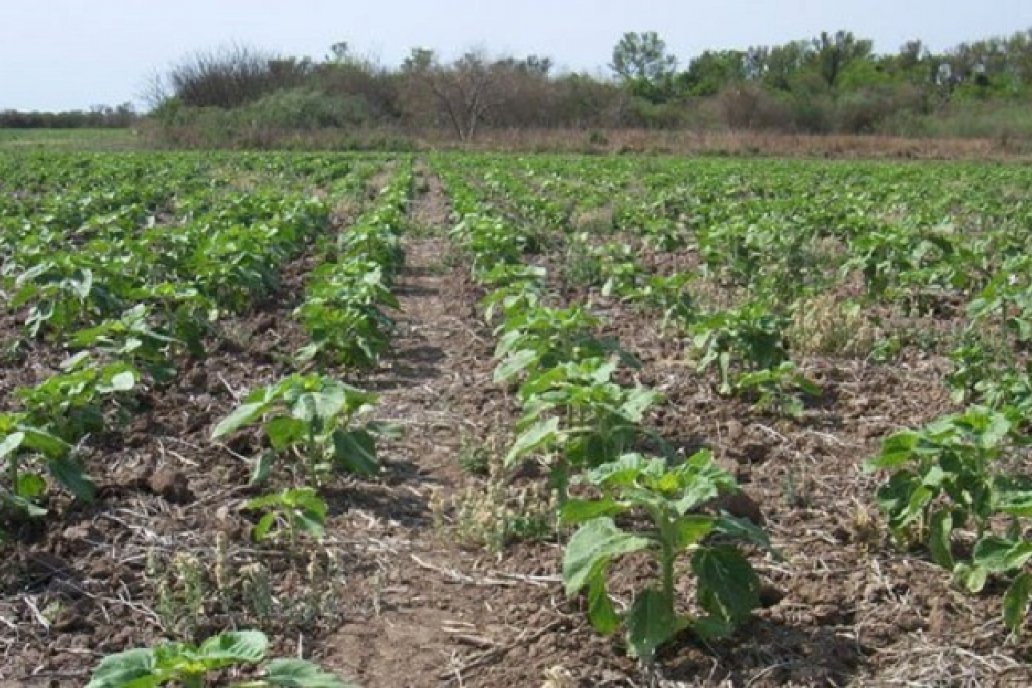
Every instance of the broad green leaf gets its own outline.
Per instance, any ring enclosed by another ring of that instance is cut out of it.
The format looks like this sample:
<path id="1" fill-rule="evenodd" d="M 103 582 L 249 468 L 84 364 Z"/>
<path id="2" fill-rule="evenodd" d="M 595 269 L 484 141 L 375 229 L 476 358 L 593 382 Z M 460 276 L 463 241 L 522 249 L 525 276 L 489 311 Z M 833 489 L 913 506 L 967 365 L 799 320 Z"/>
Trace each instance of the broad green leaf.
<path id="1" fill-rule="evenodd" d="M 263 678 L 265 683 L 269 686 L 280 688 L 355 688 L 354 684 L 347 683 L 330 673 L 309 662 L 298 659 L 280 659 L 272 659 L 266 666 Z"/>
<path id="2" fill-rule="evenodd" d="M 586 472 L 585 476 L 588 483 L 598 486 L 617 487 L 634 485 L 639 477 L 643 475 L 661 475 L 665 469 L 665 463 L 660 459 L 647 459 L 639 454 L 624 454 L 615 461 L 603 464 Z"/>
<path id="3" fill-rule="evenodd" d="M 268 646 L 268 640 L 263 633 L 256 631 L 239 631 L 223 633 L 207 639 L 198 649 L 198 656 L 206 662 L 212 662 L 216 666 L 225 666 L 238 663 L 257 663 L 263 659 Z"/>
<path id="4" fill-rule="evenodd" d="M 1032 478 L 1025 476 L 997 476 L 994 480 L 992 489 L 995 508 L 1002 512 L 1015 517 L 1024 518 L 1032 517 Z"/>
<path id="5" fill-rule="evenodd" d="M 891 436 L 883 441 L 881 451 L 878 455 L 867 460 L 864 464 L 864 470 L 869 473 L 879 469 L 896 468 L 910 460 L 920 441 L 920 434 L 912 431 L 905 431 Z"/>
<path id="6" fill-rule="evenodd" d="M 1013 633 L 1018 633 L 1024 621 L 1032 588 L 1032 575 L 1024 572 L 1016 577 L 1006 592 L 1003 601 L 1004 621 L 1009 630 Z"/>
<path id="7" fill-rule="evenodd" d="M 159 678 L 153 674 L 155 666 L 154 652 L 150 649 L 141 648 L 130 650 L 105 657 L 100 662 L 94 670 L 92 677 L 86 688 L 156 688 L 159 684 Z"/>
<path id="8" fill-rule="evenodd" d="M 74 497 L 82 501 L 89 502 L 93 500 L 96 491 L 93 483 L 76 461 L 69 457 L 59 457 L 61 458 L 48 459 L 46 463 L 48 470 L 58 483 L 68 490 Z"/>
<path id="9" fill-rule="evenodd" d="M 236 408 L 225 418 L 216 425 L 211 434 L 212 439 L 217 439 L 232 433 L 239 429 L 252 423 L 263 415 L 271 404 L 265 401 L 245 403 Z"/>
<path id="10" fill-rule="evenodd" d="M 58 437 L 48 432 L 35 428 L 22 426 L 22 430 L 25 436 L 22 443 L 24 447 L 32 449 L 49 458 L 54 459 L 61 458 L 67 456 L 71 450 L 71 446 Z"/>
<path id="11" fill-rule="evenodd" d="M 733 625 L 737 625 L 749 617 L 752 612 L 759 604 L 759 580 L 748 561 L 737 549 L 730 547 L 706 547 L 698 550 L 692 558 L 692 568 L 698 580 L 697 597 L 700 607 L 712 615 Z"/>
<path id="12" fill-rule="evenodd" d="M 549 446 L 559 438 L 559 418 L 550 418 L 536 423 L 524 431 L 517 439 L 505 457 L 504 464 L 506 468 L 510 468 L 526 455 Z"/>
<path id="13" fill-rule="evenodd" d="M 734 538 L 770 550 L 771 544 L 768 534 L 763 529 L 747 519 L 735 517 L 724 514 L 717 519 L 713 530 L 722 535 Z"/>
<path id="14" fill-rule="evenodd" d="M 953 574 L 956 580 L 971 593 L 979 593 L 983 590 L 987 580 L 989 572 L 984 567 L 961 562 L 956 564 Z"/>
<path id="15" fill-rule="evenodd" d="M 252 538 L 255 542 L 260 542 L 266 539 L 271 531 L 277 520 L 277 516 L 274 512 L 264 514 L 259 520 L 257 524 L 253 527 L 251 532 Z M 260 508 L 256 506 L 253 508 Z"/>
<path id="16" fill-rule="evenodd" d="M 642 422 L 645 412 L 659 401 L 663 397 L 659 393 L 644 387 L 638 386 L 629 392 L 621 408 L 623 415 L 630 421 L 634 423 L 638 423 Z"/>
<path id="17" fill-rule="evenodd" d="M 254 459 L 249 484 L 254 485 L 261 484 L 267 481 L 270 475 L 277 456 L 275 452 L 271 449 L 261 453 Z"/>
<path id="18" fill-rule="evenodd" d="M 371 435 L 364 430 L 345 431 L 338 429 L 333 432 L 332 436 L 334 456 L 336 463 L 350 473 L 363 476 L 372 476 L 378 473 L 380 465 L 376 455 L 375 442 Z"/>
<path id="19" fill-rule="evenodd" d="M 561 517 L 564 522 L 574 524 L 580 523 L 604 516 L 616 516 L 627 508 L 624 505 L 613 499 L 607 497 L 593 500 L 581 499 L 568 499 L 561 509 Z"/>
<path id="20" fill-rule="evenodd" d="M 493 382 L 498 383 L 507 382 L 523 372 L 533 363 L 539 359 L 538 353 L 532 350 L 521 350 L 505 356 L 495 369 L 493 377 Z"/>
<path id="21" fill-rule="evenodd" d="M 990 535 L 983 538 L 976 543 L 972 555 L 972 562 L 992 573 L 1003 573 L 1017 570 L 1024 566 L 1032 557 L 1032 542 L 1024 540 L 1010 540 L 996 536 Z"/>
<path id="22" fill-rule="evenodd" d="M 710 516 L 694 514 L 689 514 L 678 518 L 674 523 L 677 540 L 674 546 L 677 552 L 684 551 L 690 546 L 699 542 L 709 534 L 718 520 Z"/>
<path id="23" fill-rule="evenodd" d="M 135 387 L 136 381 L 136 376 L 132 371 L 126 370 L 113 375 L 108 385 L 110 390 L 116 392 L 126 392 L 130 391 Z"/>
<path id="24" fill-rule="evenodd" d="M 593 628 L 603 635 L 609 635 L 617 629 L 620 623 L 620 619 L 608 594 L 604 568 L 600 568 L 598 572 L 590 578 L 588 589 L 588 616 Z"/>
<path id="25" fill-rule="evenodd" d="M 619 529 L 611 518 L 604 517 L 587 522 L 573 535 L 566 547 L 563 565 L 563 575 L 566 593 L 571 596 L 585 587 L 588 583 L 593 570 L 600 561 L 606 561 L 624 554 L 648 548 L 653 544 L 651 540 L 625 532 Z"/>
<path id="26" fill-rule="evenodd" d="M 281 452 L 306 438 L 308 427 L 305 422 L 288 416 L 279 416 L 267 422 L 264 426 L 265 431 L 274 450 Z"/>
<path id="27" fill-rule="evenodd" d="M 43 496 L 46 492 L 47 485 L 45 480 L 40 476 L 34 473 L 19 473 L 17 481 L 14 487 L 14 491 L 17 496 L 30 500 L 36 500 Z"/>
<path id="28" fill-rule="evenodd" d="M 627 641 L 632 655 L 650 663 L 657 649 L 672 638 L 687 625 L 676 613 L 673 606 L 674 601 L 655 588 L 646 588 L 637 595 L 626 617 Z"/>

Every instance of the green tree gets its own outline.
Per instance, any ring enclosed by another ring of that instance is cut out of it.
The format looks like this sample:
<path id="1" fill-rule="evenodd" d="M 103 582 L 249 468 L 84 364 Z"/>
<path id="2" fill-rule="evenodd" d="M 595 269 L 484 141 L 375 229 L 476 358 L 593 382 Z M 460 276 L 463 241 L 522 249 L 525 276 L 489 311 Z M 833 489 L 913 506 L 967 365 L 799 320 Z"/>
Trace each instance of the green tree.
<path id="1" fill-rule="evenodd" d="M 853 33 L 841 30 L 832 35 L 825 31 L 813 41 L 814 55 L 814 61 L 821 76 L 829 88 L 834 88 L 844 70 L 856 61 L 870 59 L 873 49 L 873 43 L 869 40 L 856 38 Z"/>
<path id="2" fill-rule="evenodd" d="M 634 93 L 654 101 L 662 100 L 667 91 L 677 65 L 676 57 L 667 53 L 666 44 L 654 31 L 625 33 L 613 50 L 610 67 Z"/>
<path id="3" fill-rule="evenodd" d="M 747 74 L 746 65 L 746 52 L 727 50 L 725 51 L 706 51 L 691 60 L 688 70 L 679 79 L 690 96 L 706 96 L 715 95 L 728 85 L 745 79 Z"/>

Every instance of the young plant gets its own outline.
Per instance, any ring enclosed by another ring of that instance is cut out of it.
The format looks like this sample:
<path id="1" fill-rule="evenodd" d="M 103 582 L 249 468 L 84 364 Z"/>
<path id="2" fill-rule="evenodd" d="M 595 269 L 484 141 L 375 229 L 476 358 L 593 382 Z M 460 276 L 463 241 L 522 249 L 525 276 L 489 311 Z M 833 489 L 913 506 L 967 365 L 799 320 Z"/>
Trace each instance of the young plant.
<path id="1" fill-rule="evenodd" d="M 71 455 L 72 447 L 61 439 L 43 429 L 26 424 L 23 414 L 0 414 L 0 464 L 6 484 L 0 483 L 0 518 L 11 516 L 34 518 L 43 517 L 48 511 L 40 505 L 47 492 L 45 472 L 78 499 L 85 501 L 92 500 L 96 488 Z"/>
<path id="2" fill-rule="evenodd" d="M 529 454 L 541 450 L 556 450 L 557 459 L 553 467 L 553 483 L 559 493 L 560 501 L 565 500 L 571 468 L 597 465 L 614 460 L 629 449 L 643 433 L 641 425 L 646 412 L 660 400 L 660 394 L 640 386 L 630 389 L 624 388 L 611 379 L 617 368 L 617 361 L 593 358 L 577 362 L 563 363 L 530 377 L 520 388 L 519 393 L 524 412 L 516 428 L 521 432 L 506 458 L 506 465 L 511 466 Z"/>
<path id="3" fill-rule="evenodd" d="M 581 525 L 566 546 L 562 573 L 568 596 L 587 589 L 588 614 L 592 624 L 602 634 L 610 634 L 623 624 L 630 653 L 651 664 L 657 649 L 688 627 L 704 638 L 724 637 L 746 620 L 759 603 L 759 579 L 735 543 L 744 542 L 769 548 L 769 539 L 759 528 L 749 522 L 706 510 L 718 495 L 738 490 L 733 477 L 713 464 L 712 454 L 703 450 L 675 467 L 660 459 L 631 454 L 587 472 L 582 481 L 600 491 L 595 498 L 571 499 L 560 510 L 564 521 Z M 660 573 L 658 585 L 648 585 L 636 593 L 628 611 L 619 615 L 606 589 L 609 566 L 619 557 L 636 552 L 646 553 L 656 561 Z M 696 602 L 705 615 L 696 617 L 679 613 L 676 587 L 678 558 L 687 553 L 691 559 L 691 569 L 696 577 Z M 614 518 L 638 514 L 645 519 L 625 519 L 626 524 L 636 524 L 632 531 L 619 526 Z"/>
<path id="4" fill-rule="evenodd" d="M 262 664 L 259 678 L 231 683 L 231 688 L 347 688 L 351 685 L 311 663 L 300 659 L 273 659 L 265 662 L 269 640 L 259 631 L 239 631 L 224 633 L 211 637 L 198 646 L 181 643 L 163 643 L 151 648 L 133 649 L 103 658 L 94 670 L 92 677 L 86 688 L 156 688 L 169 685 L 178 685 L 184 688 L 204 688 L 209 685 L 215 685 L 215 679 L 226 669 L 241 669 Z"/>
<path id="5" fill-rule="evenodd" d="M 701 318 L 691 326 L 695 347 L 701 355 L 697 363 L 697 369 L 702 372 L 716 364 L 720 378 L 720 394 L 730 394 L 733 390 L 733 374 L 735 369 L 748 370 L 767 370 L 775 368 L 789 358 L 783 335 L 786 320 L 774 314 L 763 304 L 753 303 L 737 309 L 717 313 Z"/>
<path id="6" fill-rule="evenodd" d="M 739 395 L 755 397 L 754 408 L 761 411 L 784 414 L 794 418 L 800 418 L 804 410 L 804 397 L 819 397 L 822 391 L 820 387 L 801 373 L 792 361 L 784 361 L 775 368 L 744 372 L 734 380 L 734 389 Z"/>
<path id="7" fill-rule="evenodd" d="M 885 439 L 880 454 L 867 461 L 867 470 L 891 470 L 891 477 L 876 493 L 880 507 L 888 514 L 890 530 L 901 543 L 924 542 L 934 561 L 954 574 L 955 579 L 971 592 L 981 592 L 990 575 L 1014 575 L 1004 601 L 1004 621 L 1013 632 L 1020 628 L 1032 588 L 1032 577 L 1024 568 L 1032 556 L 1032 541 L 1025 539 L 1026 525 L 1022 520 L 1032 516 L 1032 476 L 1006 474 L 997 465 L 1010 447 L 1018 418 L 1011 408 L 998 411 L 974 406 L 963 413 L 946 416 L 917 431 L 904 431 Z M 969 560 L 958 560 L 954 544 L 959 529 L 974 526 L 974 543 Z M 1001 520 L 1010 522 L 1004 533 L 993 527 Z"/>
<path id="8" fill-rule="evenodd" d="M 149 308 L 142 303 L 124 312 L 119 318 L 105 320 L 96 326 L 78 331 L 71 335 L 68 345 L 77 349 L 93 349 L 130 363 L 149 372 L 155 381 L 164 382 L 175 376 L 175 367 L 170 361 L 169 350 L 181 342 L 154 329 L 149 322 Z"/>
<path id="9" fill-rule="evenodd" d="M 23 404 L 29 425 L 46 429 L 69 443 L 76 442 L 86 435 L 104 430 L 105 401 L 125 401 L 139 380 L 140 374 L 131 364 L 117 360 L 103 365 L 93 359 L 88 351 L 75 354 L 61 363 L 61 372 L 51 376 L 34 387 L 18 389 L 17 393 Z"/>
<path id="10" fill-rule="evenodd" d="M 221 438 L 260 421 L 272 449 L 257 457 L 252 482 L 263 482 L 272 468 L 272 460 L 278 456 L 294 455 L 299 459 L 308 476 L 316 482 L 333 469 L 361 475 L 375 475 L 380 467 L 376 454 L 374 435 L 391 434 L 392 428 L 372 421 L 360 427 L 353 427 L 356 417 L 371 409 L 378 396 L 319 374 L 300 375 L 294 374 L 277 383 L 252 392 L 239 407 L 215 426 L 211 439 Z"/>
<path id="11" fill-rule="evenodd" d="M 323 537 L 327 507 L 326 503 L 312 487 L 286 489 L 278 493 L 253 498 L 245 504 L 244 509 L 265 512 L 252 530 L 252 538 L 256 541 L 260 542 L 277 535 L 282 528 L 288 533 L 291 551 L 295 550 L 298 534 L 303 533 L 320 540 Z"/>
<path id="12" fill-rule="evenodd" d="M 562 309 L 534 305 L 526 308 L 510 308 L 506 313 L 506 319 L 498 329 L 501 334 L 495 352 L 495 358 L 500 360 L 494 372 L 494 382 L 507 382 L 519 377 L 530 378 L 563 362 L 573 362 L 618 353 L 625 362 L 636 367 L 636 360 L 621 350 L 616 342 L 593 337 L 592 330 L 599 325 L 599 320 L 579 306 Z"/>

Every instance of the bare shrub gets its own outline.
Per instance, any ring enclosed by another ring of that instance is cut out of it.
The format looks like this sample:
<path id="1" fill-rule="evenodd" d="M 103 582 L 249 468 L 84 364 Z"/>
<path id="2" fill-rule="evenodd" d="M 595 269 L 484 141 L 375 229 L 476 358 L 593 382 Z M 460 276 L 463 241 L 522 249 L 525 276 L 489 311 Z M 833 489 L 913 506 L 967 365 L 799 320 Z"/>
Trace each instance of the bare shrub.
<path id="1" fill-rule="evenodd" d="M 185 106 L 231 108 L 250 102 L 276 90 L 297 87 L 312 73 L 312 64 L 307 60 L 280 57 L 274 54 L 246 46 L 235 45 L 210 51 L 197 53 L 172 68 L 168 76 L 168 83 L 174 96 Z"/>

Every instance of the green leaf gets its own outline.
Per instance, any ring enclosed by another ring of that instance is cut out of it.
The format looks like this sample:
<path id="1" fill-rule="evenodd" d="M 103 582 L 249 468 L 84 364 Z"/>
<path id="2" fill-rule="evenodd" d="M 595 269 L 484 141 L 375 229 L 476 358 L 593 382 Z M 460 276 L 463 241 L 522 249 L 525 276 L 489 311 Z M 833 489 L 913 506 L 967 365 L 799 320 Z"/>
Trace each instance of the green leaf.
<path id="1" fill-rule="evenodd" d="M 936 511 L 929 522 L 929 549 L 934 561 L 946 569 L 952 571 L 955 565 L 952 554 L 951 537 L 953 526 L 952 512 L 944 508 Z"/>
<path id="2" fill-rule="evenodd" d="M 263 415 L 270 405 L 269 401 L 243 403 L 216 425 L 211 434 L 211 439 L 217 439 L 232 433 L 241 428 L 252 423 Z"/>
<path id="3" fill-rule="evenodd" d="M 655 588 L 646 588 L 637 595 L 626 618 L 628 645 L 632 655 L 650 663 L 656 650 L 671 639 L 686 626 L 685 621 L 678 617 L 674 609 L 673 600 Z"/>
<path id="4" fill-rule="evenodd" d="M 1032 542 L 1024 540 L 1010 540 L 992 535 L 987 535 L 977 542 L 972 553 L 972 562 L 979 567 L 986 569 L 989 573 L 1004 573 L 1017 570 L 1024 566 L 1032 556 Z"/>
<path id="5" fill-rule="evenodd" d="M 692 568 L 698 580 L 697 598 L 700 607 L 712 615 L 734 626 L 747 619 L 755 608 L 759 605 L 759 580 L 748 561 L 738 550 L 732 547 L 700 548 L 692 558 Z"/>
<path id="6" fill-rule="evenodd" d="M 274 450 L 280 452 L 306 439 L 308 427 L 304 421 L 287 416 L 279 416 L 267 422 L 264 426 L 265 431 Z"/>
<path id="7" fill-rule="evenodd" d="M 864 470 L 869 473 L 879 469 L 895 468 L 904 464 L 911 458 L 920 441 L 921 434 L 913 431 L 905 431 L 891 436 L 884 440 L 879 454 L 867 460 L 864 464 Z"/>
<path id="8" fill-rule="evenodd" d="M 351 473 L 363 476 L 372 476 L 378 473 L 380 465 L 376 455 L 375 442 L 372 436 L 364 430 L 345 431 L 338 429 L 333 432 L 332 436 L 334 457 L 339 466 Z"/>
<path id="9" fill-rule="evenodd" d="M 273 512 L 264 514 L 259 520 L 257 524 L 253 527 L 251 533 L 252 539 L 256 542 L 262 542 L 268 537 L 277 519 L 277 514 Z M 260 508 L 252 502 L 247 506 L 250 508 Z"/>
<path id="10" fill-rule="evenodd" d="M 48 470 L 58 483 L 68 490 L 73 496 L 82 501 L 87 502 L 92 501 L 95 495 L 95 486 L 91 480 L 76 461 L 69 457 L 61 457 L 59 458 L 49 459 L 46 463 Z"/>
<path id="11" fill-rule="evenodd" d="M 640 454 L 624 454 L 615 461 L 603 464 L 585 473 L 586 479 L 591 485 L 610 487 L 625 487 L 634 485 L 639 477 L 644 475 L 661 476 L 667 467 L 663 459 L 647 459 Z"/>
<path id="12" fill-rule="evenodd" d="M 504 464 L 506 468 L 510 468 L 526 455 L 550 445 L 559 438 L 559 418 L 550 418 L 536 423 L 524 431 L 517 439 L 505 457 Z"/>
<path id="13" fill-rule="evenodd" d="M 563 576 L 567 596 L 575 594 L 587 585 L 595 567 L 604 564 L 614 557 L 648 548 L 653 544 L 651 540 L 625 532 L 619 529 L 611 518 L 604 517 L 593 520 L 581 526 L 568 543 L 565 552 L 563 566 Z"/>
<path id="14" fill-rule="evenodd" d="M 599 569 L 598 574 L 591 577 L 588 587 L 588 615 L 593 628 L 601 634 L 608 635 L 612 633 L 619 627 L 620 619 L 608 594 L 604 570 Z"/>
<path id="15" fill-rule="evenodd" d="M 135 387 L 136 381 L 136 375 L 131 371 L 126 370 L 113 375 L 108 385 L 110 390 L 116 392 L 126 392 L 130 391 Z"/>
<path id="16" fill-rule="evenodd" d="M 718 519 L 710 516 L 694 514 L 690 514 L 678 518 L 674 524 L 677 539 L 674 545 L 676 552 L 684 551 L 690 546 L 699 542 L 709 534 L 716 524 Z"/>
<path id="17" fill-rule="evenodd" d="M 997 476 L 994 480 L 992 489 L 995 508 L 1009 515 L 1021 518 L 1027 518 L 1032 517 L 1032 478 L 1025 476 Z"/>
<path id="18" fill-rule="evenodd" d="M 493 379 L 494 383 L 499 383 L 506 382 L 525 371 L 528 367 L 539 359 L 538 353 L 532 350 L 521 350 L 508 355 L 499 363 L 494 372 Z"/>
<path id="19" fill-rule="evenodd" d="M 56 436 L 48 432 L 35 428 L 22 426 L 22 430 L 24 434 L 23 446 L 31 449 L 49 458 L 55 459 L 67 456 L 71 450 L 71 446 Z"/>
<path id="20" fill-rule="evenodd" d="M 264 680 L 268 685 L 280 688 L 355 688 L 353 683 L 346 683 L 334 675 L 305 660 L 280 658 L 271 660 L 265 667 Z"/>
<path id="21" fill-rule="evenodd" d="M 1020 573 L 1015 579 L 1006 592 L 1003 600 L 1004 620 L 1005 624 L 1012 633 L 1018 633 L 1024 621 L 1032 588 L 1032 576 L 1028 573 Z"/>
<path id="22" fill-rule="evenodd" d="M 138 648 L 104 657 L 96 667 L 86 688 L 156 688 L 159 684 L 159 678 L 154 675 L 155 664 L 154 653 L 150 648 Z"/>
<path id="23" fill-rule="evenodd" d="M 573 524 L 580 523 L 600 517 L 617 515 L 626 509 L 624 505 L 611 498 L 608 497 L 594 500 L 570 499 L 561 507 L 561 517 L 564 522 Z"/>
<path id="24" fill-rule="evenodd" d="M 40 476 L 34 473 L 19 473 L 17 482 L 14 486 L 14 491 L 17 496 L 30 500 L 35 500 L 46 494 L 46 481 Z"/>
<path id="25" fill-rule="evenodd" d="M 989 573 L 984 567 L 965 563 L 957 563 L 954 569 L 954 577 L 960 584 L 970 592 L 976 594 L 981 592 L 985 585 Z"/>
<path id="26" fill-rule="evenodd" d="M 25 440 L 25 432 L 15 432 L 6 436 L 0 443 L 0 461 L 15 453 Z"/>
<path id="27" fill-rule="evenodd" d="M 271 449 L 261 453 L 254 460 L 249 484 L 252 485 L 262 484 L 268 480 L 272 470 L 277 454 Z"/>
<path id="28" fill-rule="evenodd" d="M 239 631 L 219 634 L 208 639 L 198 648 L 198 656 L 207 663 L 211 662 L 215 666 L 226 666 L 239 663 L 257 663 L 263 659 L 268 646 L 268 641 L 265 635 L 258 631 Z"/>
<path id="29" fill-rule="evenodd" d="M 718 518 L 714 526 L 714 531 L 722 535 L 734 538 L 769 550 L 771 546 L 768 534 L 761 528 L 748 519 L 733 517 L 725 514 Z"/>

